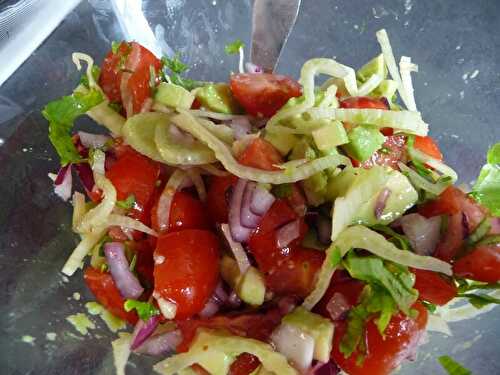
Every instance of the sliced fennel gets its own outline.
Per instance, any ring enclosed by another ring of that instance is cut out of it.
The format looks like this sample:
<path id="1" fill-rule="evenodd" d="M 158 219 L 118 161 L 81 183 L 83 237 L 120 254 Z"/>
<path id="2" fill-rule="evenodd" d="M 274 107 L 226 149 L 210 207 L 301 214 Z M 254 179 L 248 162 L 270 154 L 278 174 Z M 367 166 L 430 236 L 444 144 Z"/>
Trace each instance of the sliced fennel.
<path id="1" fill-rule="evenodd" d="M 186 111 L 180 110 L 180 114 L 173 117 L 172 120 L 178 127 L 194 136 L 213 150 L 217 158 L 229 172 L 241 178 L 264 183 L 280 184 L 296 182 L 307 178 L 325 169 L 335 167 L 339 165 L 346 165 L 350 164 L 349 159 L 341 155 L 328 156 L 316 159 L 296 167 L 282 171 L 266 171 L 255 168 L 245 166 L 238 163 L 232 154 L 230 148 L 202 125 L 190 114 Z"/>
<path id="2" fill-rule="evenodd" d="M 136 115 L 128 118 L 122 130 L 124 141 L 139 152 L 154 160 L 161 162 L 166 162 L 158 150 L 155 141 L 156 126 L 168 126 L 170 116 L 166 114 L 157 112 L 150 112 Z"/>
<path id="3" fill-rule="evenodd" d="M 72 276 L 78 268 L 82 267 L 84 258 L 101 239 L 105 234 L 107 230 L 103 229 L 97 232 L 93 233 L 82 234 L 82 239 L 78 245 L 67 260 L 62 269 L 62 273 L 68 276 Z"/>
<path id="4" fill-rule="evenodd" d="M 451 182 L 452 184 L 456 182 L 458 178 L 457 173 L 451 168 L 440 161 L 426 154 L 421 151 L 414 148 L 415 147 L 409 147 L 408 151 L 411 158 L 417 160 L 422 163 L 426 164 L 442 174 L 442 175 L 447 176 L 451 178 Z"/>
<path id="5" fill-rule="evenodd" d="M 136 230 L 156 237 L 159 235 L 154 230 L 144 224 L 140 221 L 127 216 L 120 215 L 116 214 L 109 214 L 107 221 L 107 226 L 119 226 L 124 228 Z"/>
<path id="6" fill-rule="evenodd" d="M 175 355 L 160 362 L 154 366 L 154 370 L 159 373 L 165 375 L 173 375 L 195 363 L 197 363 L 214 375 L 224 375 L 228 373 L 231 362 L 241 353 L 248 353 L 257 357 L 260 361 L 264 369 L 274 374 L 287 375 L 298 375 L 297 370 L 290 366 L 284 356 L 274 350 L 269 344 L 253 339 L 229 335 L 224 332 L 204 329 L 198 329 L 197 334 L 188 352 Z"/>
<path id="7" fill-rule="evenodd" d="M 402 265 L 419 269 L 428 270 L 442 273 L 448 275 L 452 275 L 451 265 L 445 262 L 431 256 L 421 256 L 409 251 L 400 250 L 393 244 L 385 239 L 384 236 L 364 226 L 358 225 L 347 228 L 343 231 L 334 242 L 332 246 L 338 247 L 343 257 L 350 249 L 356 248 L 366 250 L 382 258 Z"/>
<path id="8" fill-rule="evenodd" d="M 85 197 L 82 193 L 76 192 L 74 192 L 72 200 L 73 206 L 72 225 L 73 231 L 76 231 L 76 229 L 80 223 L 87 210 L 85 202 Z"/>
<path id="9" fill-rule="evenodd" d="M 414 187 L 418 189 L 422 189 L 426 191 L 436 195 L 440 195 L 450 184 L 450 183 L 439 182 L 433 183 L 417 173 L 417 172 L 403 163 L 399 162 L 398 165 L 401 171 L 406 174 L 408 178 L 411 182 Z"/>
<path id="10" fill-rule="evenodd" d="M 394 111 L 378 109 L 335 108 L 311 108 L 306 111 L 313 119 L 323 119 L 321 118 L 333 119 L 354 124 L 368 124 L 380 127 L 390 127 L 396 130 L 412 134 L 423 136 L 427 135 L 428 131 L 428 125 L 423 121 L 419 112 L 411 111 Z"/>
<path id="11" fill-rule="evenodd" d="M 417 109 L 414 96 L 414 90 L 412 81 L 411 76 L 411 72 L 418 72 L 418 65 L 411 63 L 411 58 L 406 56 L 402 56 L 399 65 L 402 82 L 402 84 L 406 92 L 407 98 L 408 103 L 406 103 L 408 109 L 414 111 L 418 110 Z"/>

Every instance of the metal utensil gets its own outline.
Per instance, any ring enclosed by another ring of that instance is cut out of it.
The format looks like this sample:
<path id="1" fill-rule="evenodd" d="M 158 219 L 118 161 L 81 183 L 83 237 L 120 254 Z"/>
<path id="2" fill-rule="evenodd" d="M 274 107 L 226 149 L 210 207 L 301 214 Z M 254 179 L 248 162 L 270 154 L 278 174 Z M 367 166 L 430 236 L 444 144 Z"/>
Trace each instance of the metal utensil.
<path id="1" fill-rule="evenodd" d="M 300 6 L 301 0 L 255 0 L 253 5 L 251 45 L 251 61 L 257 65 L 263 67 L 265 71 L 273 71 L 277 65 L 281 52 L 296 21 Z"/>

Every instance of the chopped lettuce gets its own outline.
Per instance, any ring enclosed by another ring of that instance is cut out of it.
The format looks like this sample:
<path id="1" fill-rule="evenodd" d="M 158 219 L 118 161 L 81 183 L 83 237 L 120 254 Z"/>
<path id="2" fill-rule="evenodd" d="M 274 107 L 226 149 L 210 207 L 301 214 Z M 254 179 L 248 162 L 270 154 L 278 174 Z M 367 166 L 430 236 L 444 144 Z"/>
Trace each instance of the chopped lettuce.
<path id="1" fill-rule="evenodd" d="M 104 100 L 103 96 L 99 91 L 92 89 L 86 93 L 76 92 L 71 95 L 63 97 L 57 100 L 51 102 L 46 105 L 42 112 L 43 116 L 49 121 L 49 139 L 59 155 L 61 164 L 65 165 L 72 162 L 77 162 L 81 160 L 81 157 L 73 143 L 70 132 L 77 117 L 81 116 Z"/>
<path id="2" fill-rule="evenodd" d="M 283 375 L 297 375 L 298 373 L 287 361 L 283 355 L 274 351 L 270 345 L 261 341 L 242 337 L 229 335 L 224 332 L 204 329 L 198 329 L 197 334 L 188 352 L 175 355 L 160 362 L 154 366 L 155 371 L 164 375 L 172 375 L 196 363 L 212 374 L 216 375 L 221 374 L 227 374 L 232 361 L 241 353 L 248 353 L 257 357 L 260 361 L 264 369 L 273 373 Z"/>
<path id="3" fill-rule="evenodd" d="M 481 204 L 489 209 L 493 215 L 500 216 L 500 143 L 497 143 L 491 147 L 487 155 L 487 164 L 483 166 L 471 193 L 472 197 Z"/>
<path id="4" fill-rule="evenodd" d="M 398 306 L 405 314 L 409 314 L 411 305 L 415 302 L 418 296 L 418 292 L 413 287 L 415 280 L 414 276 L 406 267 L 393 263 L 385 262 L 380 258 L 373 256 L 358 256 L 355 252 L 351 251 L 344 259 L 343 264 L 352 277 L 384 288 L 388 291 Z"/>
<path id="5" fill-rule="evenodd" d="M 116 206 L 120 208 L 127 209 L 131 209 L 134 205 L 136 201 L 135 198 L 134 194 L 130 194 L 126 199 L 122 200 L 117 200 L 116 202 Z"/>
<path id="6" fill-rule="evenodd" d="M 124 307 L 125 311 L 129 312 L 135 309 L 140 319 L 144 321 L 148 321 L 152 317 L 160 314 L 159 309 L 155 307 L 152 303 L 137 301 L 138 300 L 127 299 L 125 303 L 124 302 Z"/>
<path id="7" fill-rule="evenodd" d="M 449 375 L 470 375 L 473 373 L 472 372 L 464 367 L 449 356 L 441 356 L 437 358 L 439 362 L 447 372 L 448 374 Z"/>
<path id="8" fill-rule="evenodd" d="M 188 68 L 188 66 L 180 60 L 180 53 L 176 53 L 172 58 L 165 57 L 167 56 L 162 57 L 161 61 L 164 69 L 166 69 L 169 74 L 168 75 L 170 79 L 170 83 L 183 87 L 187 90 L 191 90 L 197 87 L 203 86 L 205 82 L 202 82 L 182 77 L 181 74 L 185 72 Z"/>

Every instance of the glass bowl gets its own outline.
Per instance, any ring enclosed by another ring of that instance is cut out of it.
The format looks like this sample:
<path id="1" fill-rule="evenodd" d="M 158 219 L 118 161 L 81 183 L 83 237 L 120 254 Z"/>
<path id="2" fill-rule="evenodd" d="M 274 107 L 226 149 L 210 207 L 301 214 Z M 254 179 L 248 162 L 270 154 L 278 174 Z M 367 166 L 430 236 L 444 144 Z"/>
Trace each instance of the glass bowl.
<path id="1" fill-rule="evenodd" d="M 0 362 L 3 374 L 114 374 L 110 342 L 115 335 L 109 332 L 99 318 L 94 319 L 99 328 L 82 337 L 65 319 L 69 315 L 84 310 L 84 303 L 93 299 L 82 282 L 81 272 L 68 281 L 59 271 L 77 240 L 70 230 L 71 208 L 55 196 L 47 173 L 57 170 L 58 161 L 47 139 L 47 125 L 39 111 L 49 101 L 72 91 L 80 77 L 71 60 L 71 52 L 78 51 L 89 53 L 100 63 L 113 41 L 128 37 L 115 11 L 124 1 L 82 1 L 28 59 L 0 88 L 0 307 Z M 297 22 L 280 60 L 278 71 L 296 77 L 303 62 L 308 58 L 333 56 L 343 63 L 357 68 L 380 51 L 374 33 L 382 27 L 388 30 L 396 56 L 409 55 L 419 66 L 420 71 L 414 78 L 417 104 L 446 157 L 447 162 L 460 173 L 461 182 L 471 183 L 484 161 L 487 148 L 500 138 L 500 72 L 500 34 L 496 31 L 500 22 L 500 2 L 494 0 L 439 2 L 433 0 L 395 1 L 304 0 Z M 191 67 L 190 74 L 193 78 L 224 81 L 237 66 L 236 58 L 224 54 L 224 45 L 238 37 L 249 44 L 251 1 L 168 0 L 143 2 L 144 15 L 165 51 L 179 51 Z M 403 366 L 400 374 L 443 373 L 436 361 L 437 356 L 449 354 L 477 374 L 499 374 L 500 314 L 495 310 L 471 320 L 451 324 L 453 337 L 431 333 L 429 343 L 422 346 L 416 360 Z M 127 374 L 139 374 L 150 371 L 155 359 L 133 356 L 127 369 Z M 15 1 L 2 1 L 0 7 L 2 16 Z M 79 120 L 78 127 L 91 127 L 91 121 Z M 56 341 L 47 339 L 47 333 L 57 333 Z M 34 337 L 34 342 L 28 343 L 22 336 Z M 13 56 L 0 55 L 2 62 Z M 81 299 L 74 299 L 74 292 L 80 293 Z"/>

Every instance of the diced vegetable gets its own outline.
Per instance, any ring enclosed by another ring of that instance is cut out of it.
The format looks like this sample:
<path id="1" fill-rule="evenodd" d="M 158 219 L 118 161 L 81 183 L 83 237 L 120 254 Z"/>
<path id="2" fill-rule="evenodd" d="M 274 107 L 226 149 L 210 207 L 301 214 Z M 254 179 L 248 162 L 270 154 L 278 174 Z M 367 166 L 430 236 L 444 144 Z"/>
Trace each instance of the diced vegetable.
<path id="1" fill-rule="evenodd" d="M 195 90 L 196 99 L 201 103 L 201 105 L 209 110 L 220 113 L 232 114 L 236 114 L 241 112 L 240 108 L 237 101 L 234 98 L 230 88 L 227 84 L 209 84 Z"/>
<path id="2" fill-rule="evenodd" d="M 163 82 L 158 85 L 154 98 L 156 102 L 157 101 L 167 106 L 175 108 L 190 109 L 194 100 L 195 100 L 195 96 L 184 88 L 184 87 L 169 83 Z"/>
<path id="3" fill-rule="evenodd" d="M 386 139 L 376 127 L 368 125 L 359 125 L 352 129 L 348 134 L 348 143 L 342 147 L 353 158 L 358 161 L 363 162 L 372 156 L 372 154 L 380 148 Z"/>

